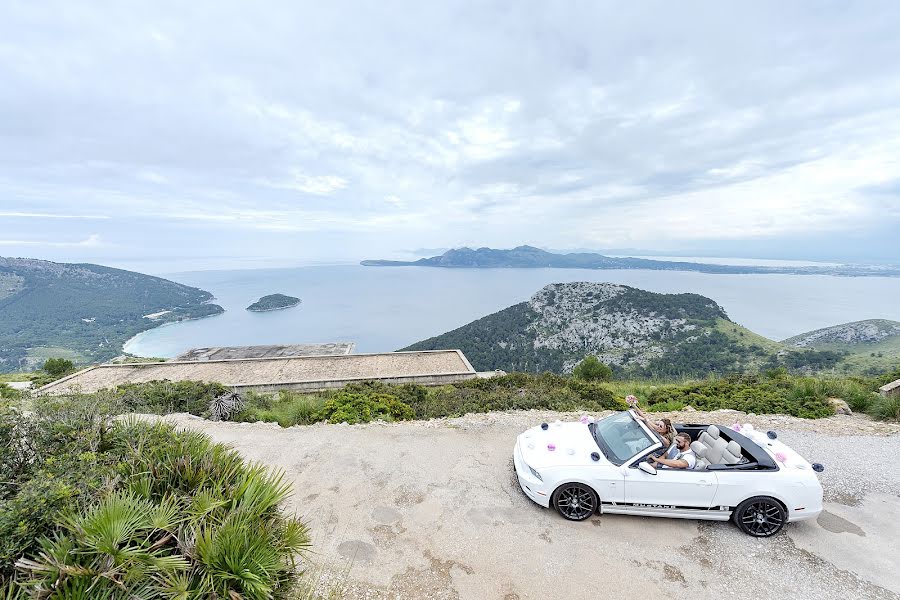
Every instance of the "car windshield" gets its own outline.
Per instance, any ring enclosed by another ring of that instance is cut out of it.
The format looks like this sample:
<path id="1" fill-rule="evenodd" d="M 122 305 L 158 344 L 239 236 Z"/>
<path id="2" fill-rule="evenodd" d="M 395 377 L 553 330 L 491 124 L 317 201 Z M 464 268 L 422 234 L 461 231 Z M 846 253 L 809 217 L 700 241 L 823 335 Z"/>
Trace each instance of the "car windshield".
<path id="1" fill-rule="evenodd" d="M 629 412 L 620 412 L 612 415 L 595 423 L 591 424 L 590 428 L 596 442 L 608 460 L 619 466 L 637 454 L 645 450 L 656 443 L 635 420 Z"/>

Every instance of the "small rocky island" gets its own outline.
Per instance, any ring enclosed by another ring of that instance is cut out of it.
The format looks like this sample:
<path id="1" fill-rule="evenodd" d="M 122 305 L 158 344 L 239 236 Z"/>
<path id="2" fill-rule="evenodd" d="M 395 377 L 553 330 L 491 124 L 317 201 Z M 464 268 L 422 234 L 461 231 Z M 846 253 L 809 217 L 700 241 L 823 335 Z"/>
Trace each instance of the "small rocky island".
<path id="1" fill-rule="evenodd" d="M 301 303 L 301 299 L 296 297 L 276 293 L 264 296 L 246 308 L 247 310 L 255 312 L 262 312 L 289 308 L 297 305 Z"/>

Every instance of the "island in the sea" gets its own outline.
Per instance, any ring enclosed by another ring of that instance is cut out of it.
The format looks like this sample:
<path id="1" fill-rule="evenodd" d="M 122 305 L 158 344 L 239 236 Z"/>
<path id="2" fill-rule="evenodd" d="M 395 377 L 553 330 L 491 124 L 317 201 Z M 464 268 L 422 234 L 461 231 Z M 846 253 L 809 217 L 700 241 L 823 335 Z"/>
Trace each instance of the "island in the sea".
<path id="1" fill-rule="evenodd" d="M 248 307 L 247 310 L 255 312 L 262 312 L 289 308 L 297 305 L 301 303 L 301 299 L 299 298 L 278 293 L 264 296 L 259 299 Z"/>

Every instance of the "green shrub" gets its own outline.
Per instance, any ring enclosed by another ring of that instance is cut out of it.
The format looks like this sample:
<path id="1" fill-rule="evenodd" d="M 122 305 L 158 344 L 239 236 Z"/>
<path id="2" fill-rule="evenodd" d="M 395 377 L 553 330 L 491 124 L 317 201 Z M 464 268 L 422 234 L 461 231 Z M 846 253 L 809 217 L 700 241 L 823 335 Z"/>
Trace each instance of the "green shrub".
<path id="1" fill-rule="evenodd" d="M 462 381 L 454 384 L 454 387 L 471 389 L 475 389 L 483 391 L 491 391 L 499 389 L 513 389 L 527 387 L 535 377 L 526 373 L 515 372 L 498 376 L 486 378 L 479 378 Z"/>
<path id="2" fill-rule="evenodd" d="M 685 406 L 684 403 L 677 401 L 669 401 L 667 402 L 659 402 L 648 407 L 648 412 L 673 412 L 683 410 Z"/>
<path id="3" fill-rule="evenodd" d="M 414 419 L 414 412 L 410 406 L 400 401 L 396 396 L 380 393 L 370 394 L 346 392 L 340 392 L 327 400 L 323 405 L 321 414 L 324 420 L 333 423 L 346 422 L 350 424 L 369 422 L 375 420 L 396 421 Z"/>
<path id="4" fill-rule="evenodd" d="M 591 382 L 586 382 L 573 379 L 568 382 L 567 388 L 575 392 L 584 403 L 585 408 L 596 410 L 627 410 L 627 405 L 624 400 L 615 398 L 610 390 L 600 384 Z"/>
<path id="5" fill-rule="evenodd" d="M 877 398 L 878 394 L 869 389 L 871 386 L 859 381 L 852 379 L 826 379 L 818 380 L 818 383 L 825 397 L 843 399 L 854 412 L 868 412 L 874 400 Z"/>
<path id="6" fill-rule="evenodd" d="M 886 396 L 879 396 L 871 403 L 870 414 L 874 417 L 883 420 L 900 420 L 900 396 L 894 395 Z"/>
<path id="7" fill-rule="evenodd" d="M 0 382 L 0 399 L 15 400 L 19 400 L 24 397 L 26 393 L 19 390 L 13 388 L 6 383 Z"/>
<path id="8" fill-rule="evenodd" d="M 601 362 L 596 356 L 588 355 L 579 364 L 574 367 L 572 375 L 576 379 L 586 381 L 608 381 L 612 379 L 613 375 L 612 369 L 607 365 Z"/>
<path id="9" fill-rule="evenodd" d="M 11 441 L 1 447 L 4 479 L 0 492 L 0 583 L 13 577 L 12 564 L 17 561 L 18 587 L 35 597 L 96 598 L 234 598 L 257 599 L 283 597 L 296 575 L 293 555 L 306 549 L 310 543 L 305 525 L 280 513 L 278 507 L 290 491 L 282 475 L 243 462 L 238 453 L 197 432 L 179 432 L 165 424 L 153 425 L 131 419 L 112 421 L 109 415 L 121 408 L 117 394 L 36 400 L 33 414 L 27 416 L 6 405 L 0 405 L 0 433 Z"/>
<path id="10" fill-rule="evenodd" d="M 281 400 L 282 403 L 286 403 L 289 407 L 288 416 L 292 424 L 309 425 L 320 421 L 324 419 L 323 412 L 325 401 L 324 397 L 309 395 L 288 395 Z"/>
<path id="11" fill-rule="evenodd" d="M 834 412 L 817 380 L 809 378 L 793 379 L 777 374 L 762 381 L 756 376 L 737 376 L 679 385 L 660 386 L 648 393 L 648 403 L 651 411 L 656 404 L 689 405 L 698 410 L 710 411 L 725 408 L 760 414 L 787 414 L 800 417 L 816 418 L 830 415 Z"/>
<path id="12" fill-rule="evenodd" d="M 249 422 L 263 421 L 268 422 L 276 422 L 283 427 L 289 427 L 295 425 L 309 425 L 323 420 L 322 409 L 325 402 L 324 396 L 320 394 L 301 394 L 286 390 L 276 394 L 248 394 L 246 399 L 247 405 L 245 409 L 233 417 L 234 421 Z"/>
<path id="13" fill-rule="evenodd" d="M 196 381 L 176 381 L 161 380 L 142 383 L 131 383 L 118 386 L 115 391 L 121 398 L 126 410 L 130 412 L 146 412 L 160 414 L 167 414 L 175 412 L 185 412 L 198 416 L 209 417 L 209 405 L 211 400 L 229 391 L 229 389 L 221 384 Z"/>
<path id="14" fill-rule="evenodd" d="M 473 379 L 438 387 L 427 387 L 415 384 L 393 385 L 372 381 L 351 384 L 342 389 L 316 393 L 283 391 L 278 394 L 246 394 L 247 407 L 232 418 L 239 421 L 259 421 L 276 422 L 285 427 L 327 421 L 362 422 L 373 419 L 397 420 L 438 418 L 493 411 L 542 409 L 560 411 L 625 410 L 624 395 L 635 392 L 650 411 L 679 410 L 687 405 L 705 412 L 725 408 L 760 414 L 782 413 L 810 419 L 834 414 L 827 398 L 842 398 L 856 411 L 868 413 L 877 396 L 872 391 L 877 380 L 863 377 L 797 377 L 780 367 L 761 374 L 745 374 L 681 383 L 642 382 L 638 381 L 602 383 L 547 373 L 539 374 L 515 373 L 484 379 Z M 217 385 L 194 382 L 154 382 L 119 388 L 121 400 L 128 410 L 150 412 L 185 411 L 207 417 L 209 399 L 226 388 Z M 411 418 L 403 406 L 413 411 Z"/>
<path id="15" fill-rule="evenodd" d="M 97 494 L 104 485 L 104 478 L 113 460 L 106 452 L 106 434 L 109 429 L 109 415 L 117 411 L 118 403 L 109 395 L 97 394 L 64 398 L 35 397 L 30 415 L 23 413 L 8 404 L 0 403 L 0 508 L 0 577 L 10 576 L 13 562 L 23 554 L 36 552 L 38 537 L 49 534 L 62 509 L 78 505 Z"/>
<path id="16" fill-rule="evenodd" d="M 74 365 L 71 360 L 60 358 L 48 358 L 43 365 L 43 370 L 52 377 L 58 378 L 62 377 L 71 372 L 74 371 Z"/>
<path id="17" fill-rule="evenodd" d="M 880 387 L 889 383 L 896 380 L 900 379 L 900 366 L 892 371 L 883 374 L 876 377 L 873 383 L 872 389 L 876 390 Z"/>

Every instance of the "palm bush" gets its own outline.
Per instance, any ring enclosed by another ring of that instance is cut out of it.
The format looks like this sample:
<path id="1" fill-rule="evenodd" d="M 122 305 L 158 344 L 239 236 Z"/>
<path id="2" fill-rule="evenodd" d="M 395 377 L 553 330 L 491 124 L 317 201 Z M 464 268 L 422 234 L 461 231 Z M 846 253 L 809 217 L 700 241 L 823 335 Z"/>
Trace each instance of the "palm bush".
<path id="1" fill-rule="evenodd" d="M 28 597 L 69 599 L 236 598 L 251 600 L 285 597 L 297 575 L 294 559 L 309 547 L 308 530 L 302 522 L 284 515 L 279 508 L 291 492 L 282 474 L 243 461 L 237 452 L 196 432 L 178 431 L 165 424 L 150 424 L 133 418 L 116 421 L 96 416 L 77 399 L 52 400 L 55 408 L 43 407 L 39 410 L 63 416 L 52 432 L 38 438 L 27 470 L 18 476 L 16 489 L 0 502 L 0 534 L 17 533 L 23 523 L 28 527 L 17 544 L 7 544 L 7 556 L 16 559 L 17 582 L 0 591 L 10 594 L 26 592 Z M 70 470 L 87 481 L 76 493 L 69 490 L 78 482 L 62 476 Z M 8 580 L 13 574 L 7 571 L 0 574 Z"/>
<path id="2" fill-rule="evenodd" d="M 215 421 L 229 420 L 233 416 L 242 411 L 246 405 L 244 398 L 238 392 L 227 392 L 214 397 L 210 402 L 209 407 L 210 418 Z"/>

